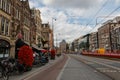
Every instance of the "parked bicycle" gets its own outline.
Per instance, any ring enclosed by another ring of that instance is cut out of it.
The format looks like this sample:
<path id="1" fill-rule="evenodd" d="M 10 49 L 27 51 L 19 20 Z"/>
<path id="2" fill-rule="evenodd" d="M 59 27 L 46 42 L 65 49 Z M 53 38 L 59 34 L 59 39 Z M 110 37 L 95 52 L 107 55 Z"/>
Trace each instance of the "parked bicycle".
<path id="1" fill-rule="evenodd" d="M 8 60 L 2 60 L 0 63 L 0 79 L 4 80 L 8 80 L 9 78 L 9 71 L 10 67 L 9 62 Z"/>
<path id="2" fill-rule="evenodd" d="M 9 61 L 10 68 L 9 71 L 10 74 L 18 72 L 16 73 L 23 73 L 24 71 L 24 67 L 22 63 L 21 65 L 17 59 L 10 58 Z"/>

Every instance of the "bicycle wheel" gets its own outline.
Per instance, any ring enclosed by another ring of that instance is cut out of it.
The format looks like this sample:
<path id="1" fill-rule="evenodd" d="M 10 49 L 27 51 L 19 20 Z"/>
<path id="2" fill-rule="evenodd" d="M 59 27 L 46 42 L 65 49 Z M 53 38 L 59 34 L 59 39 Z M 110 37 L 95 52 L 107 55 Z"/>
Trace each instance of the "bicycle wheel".
<path id="1" fill-rule="evenodd" d="M 9 75 L 8 72 L 4 71 L 3 73 L 2 71 L 2 76 L 3 80 L 8 80 L 9 79 Z"/>
<path id="2" fill-rule="evenodd" d="M 0 78 L 2 78 L 2 67 L 0 65 Z"/>

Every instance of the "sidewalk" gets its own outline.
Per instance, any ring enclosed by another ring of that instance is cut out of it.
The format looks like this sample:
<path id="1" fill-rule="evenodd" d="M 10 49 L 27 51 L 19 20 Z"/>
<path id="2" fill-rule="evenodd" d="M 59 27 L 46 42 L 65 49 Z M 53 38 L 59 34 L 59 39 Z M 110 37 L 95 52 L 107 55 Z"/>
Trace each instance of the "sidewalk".
<path id="1" fill-rule="evenodd" d="M 58 61 L 64 57 L 62 55 L 59 57 L 56 56 L 55 60 L 49 60 L 49 62 L 42 66 L 38 67 L 33 67 L 31 71 L 26 72 L 22 74 L 18 74 L 11 76 L 10 76 L 9 80 L 26 80 L 23 78 L 26 78 L 32 75 L 34 75 L 38 73 L 39 72 L 41 72 L 49 67 L 53 65 Z"/>

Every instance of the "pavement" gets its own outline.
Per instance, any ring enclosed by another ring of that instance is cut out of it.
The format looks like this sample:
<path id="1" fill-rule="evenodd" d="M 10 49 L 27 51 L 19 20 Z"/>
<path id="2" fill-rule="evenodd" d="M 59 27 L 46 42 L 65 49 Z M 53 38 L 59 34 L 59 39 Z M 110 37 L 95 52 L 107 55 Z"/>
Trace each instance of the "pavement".
<path id="1" fill-rule="evenodd" d="M 33 76 L 39 73 L 40 72 L 44 71 L 45 70 L 56 63 L 64 57 L 62 56 L 59 57 L 56 57 L 55 60 L 48 60 L 50 61 L 46 64 L 42 66 L 37 67 L 39 66 L 34 66 L 31 71 L 25 72 L 22 74 L 14 74 L 10 76 L 9 80 L 27 80 L 25 79 L 31 76 Z"/>

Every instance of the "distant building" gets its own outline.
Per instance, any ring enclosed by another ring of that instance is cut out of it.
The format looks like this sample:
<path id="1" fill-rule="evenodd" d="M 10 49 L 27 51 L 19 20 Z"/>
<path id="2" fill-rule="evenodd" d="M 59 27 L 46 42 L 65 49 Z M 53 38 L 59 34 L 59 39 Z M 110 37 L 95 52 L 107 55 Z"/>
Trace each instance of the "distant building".
<path id="1" fill-rule="evenodd" d="M 117 23 L 115 22 L 112 21 L 114 20 L 109 20 L 103 24 L 99 29 L 98 27 L 98 38 L 99 44 L 99 48 L 103 48 L 111 50 L 112 49 L 111 46 L 112 44 L 110 31 L 115 27 Z"/>
<path id="2" fill-rule="evenodd" d="M 60 47 L 61 53 L 63 53 L 67 51 L 66 48 L 67 48 L 67 44 L 65 40 L 62 40 L 62 42 L 60 42 Z"/>
<path id="3" fill-rule="evenodd" d="M 49 42 L 51 38 L 50 39 L 51 35 L 50 37 L 51 31 L 49 23 L 46 23 L 42 24 L 41 28 L 42 26 L 42 31 L 41 35 L 42 33 L 42 38 L 43 48 L 50 48 L 50 46 Z"/>
<path id="4" fill-rule="evenodd" d="M 74 47 L 74 51 L 78 51 L 79 47 L 78 40 L 80 39 L 76 39 L 73 41 Z"/>
<path id="5" fill-rule="evenodd" d="M 112 50 L 120 50 L 120 17 L 117 17 L 113 20 L 116 20 L 117 24 L 116 24 L 114 28 L 113 26 L 113 28 L 110 33 L 111 33 L 111 46 Z"/>
<path id="6" fill-rule="evenodd" d="M 89 45 L 89 50 L 93 50 L 97 49 L 99 45 L 98 40 L 98 32 L 94 32 L 90 34 L 89 41 L 90 47 Z"/>

